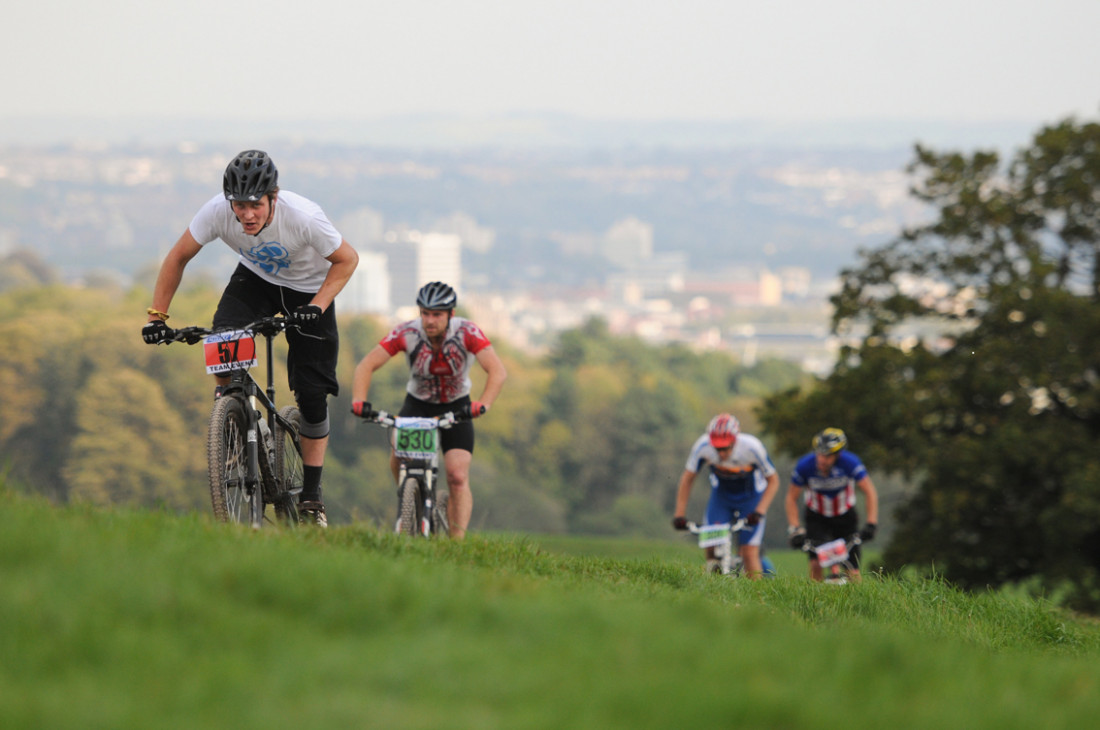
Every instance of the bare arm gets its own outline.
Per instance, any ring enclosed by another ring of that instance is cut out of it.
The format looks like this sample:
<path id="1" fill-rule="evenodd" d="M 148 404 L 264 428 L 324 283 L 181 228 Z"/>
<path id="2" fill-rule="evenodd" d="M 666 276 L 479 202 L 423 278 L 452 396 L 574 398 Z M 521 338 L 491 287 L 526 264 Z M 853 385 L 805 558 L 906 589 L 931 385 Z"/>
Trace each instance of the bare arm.
<path id="1" fill-rule="evenodd" d="M 346 240 L 342 240 L 340 247 L 326 258 L 332 265 L 329 270 L 320 288 L 311 301 L 311 304 L 318 306 L 324 311 L 328 309 L 339 292 L 343 289 L 355 270 L 359 260 L 358 253 Z"/>
<path id="2" fill-rule="evenodd" d="M 877 525 L 879 515 L 877 490 L 869 476 L 859 481 L 856 486 L 863 492 L 865 498 L 867 514 L 867 522 L 872 523 Z"/>
<path id="3" fill-rule="evenodd" d="M 506 368 L 491 345 L 482 349 L 476 356 L 477 361 L 487 374 L 486 382 L 479 401 L 484 407 L 487 413 L 491 408 L 492 404 L 499 395 L 507 376 Z"/>
<path id="4" fill-rule="evenodd" d="M 788 525 L 790 527 L 796 527 L 800 525 L 800 497 L 802 493 L 802 488 L 791 483 L 788 488 L 785 500 L 785 509 Z"/>
<path id="5" fill-rule="evenodd" d="M 389 352 L 379 345 L 377 345 L 363 357 L 356 367 L 353 375 L 352 402 L 366 401 L 368 395 L 373 373 L 387 363 L 392 357 Z"/>
<path id="6" fill-rule="evenodd" d="M 768 476 L 765 490 L 755 510 L 765 516 L 778 490 L 779 484 L 779 477 L 777 473 L 773 473 L 772 475 Z"/>
<path id="7" fill-rule="evenodd" d="M 688 470 L 684 470 L 679 480 L 674 517 L 685 517 L 696 473 Z"/>
<path id="8" fill-rule="evenodd" d="M 160 268 L 155 286 L 152 304 L 152 308 L 160 312 L 167 313 L 170 305 L 181 282 L 184 271 L 187 265 L 202 249 L 187 228 L 167 254 Z M 155 315 L 149 315 L 149 321 L 160 318 Z"/>

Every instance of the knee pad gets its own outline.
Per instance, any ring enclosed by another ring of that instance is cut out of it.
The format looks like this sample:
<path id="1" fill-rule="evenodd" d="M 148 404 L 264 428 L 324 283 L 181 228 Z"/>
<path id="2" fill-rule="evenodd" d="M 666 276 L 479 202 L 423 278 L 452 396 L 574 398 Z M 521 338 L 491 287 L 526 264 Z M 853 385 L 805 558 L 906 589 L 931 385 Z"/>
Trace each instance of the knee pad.
<path id="1" fill-rule="evenodd" d="M 330 429 L 326 394 L 322 392 L 311 393 L 307 392 L 295 395 L 301 415 L 301 427 L 300 434 L 305 437 L 317 439 L 327 437 Z"/>

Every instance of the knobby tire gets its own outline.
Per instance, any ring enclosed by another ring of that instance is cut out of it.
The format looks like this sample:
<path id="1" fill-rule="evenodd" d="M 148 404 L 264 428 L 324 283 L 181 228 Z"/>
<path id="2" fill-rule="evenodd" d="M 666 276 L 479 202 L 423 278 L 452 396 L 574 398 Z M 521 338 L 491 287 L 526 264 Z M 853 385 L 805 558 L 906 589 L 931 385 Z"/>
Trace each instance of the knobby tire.
<path id="1" fill-rule="evenodd" d="M 419 483 L 416 477 L 409 476 L 404 480 L 399 493 L 399 533 L 412 536 L 420 535 L 420 497 Z"/>
<path id="2" fill-rule="evenodd" d="M 257 524 L 262 520 L 263 502 L 259 489 L 252 493 L 246 488 L 247 464 L 246 440 L 247 436 L 247 420 L 243 403 L 235 397 L 225 396 L 216 400 L 210 417 L 207 449 L 209 482 L 213 511 L 216 519 L 221 522 Z"/>
<path id="3" fill-rule="evenodd" d="M 276 493 L 273 498 L 276 516 L 287 524 L 293 526 L 297 525 L 299 518 L 297 505 L 304 482 L 304 468 L 301 453 L 300 432 L 301 416 L 297 406 L 285 406 L 279 412 L 280 416 L 290 424 L 291 430 L 285 429 L 277 420 L 274 433 L 275 449 L 275 475 Z"/>

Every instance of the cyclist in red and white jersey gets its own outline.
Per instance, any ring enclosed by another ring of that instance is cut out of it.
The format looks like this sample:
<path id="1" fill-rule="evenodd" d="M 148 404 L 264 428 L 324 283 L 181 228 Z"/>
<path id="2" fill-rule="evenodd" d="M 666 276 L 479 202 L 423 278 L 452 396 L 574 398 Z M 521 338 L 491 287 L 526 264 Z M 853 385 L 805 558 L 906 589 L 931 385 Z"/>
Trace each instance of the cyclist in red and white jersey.
<path id="1" fill-rule="evenodd" d="M 505 367 L 486 336 L 478 326 L 465 318 L 454 316 L 457 297 L 453 288 L 442 282 L 430 282 L 421 288 L 416 299 L 421 317 L 400 324 L 363 358 L 355 369 L 352 388 L 353 412 L 361 416 L 373 410 L 367 399 L 373 374 L 399 353 L 405 352 L 410 368 L 406 397 L 399 416 L 436 416 L 469 408 L 471 417 L 476 418 L 488 412 L 499 395 L 507 375 Z M 472 511 L 472 494 L 469 487 L 469 472 L 474 446 L 474 429 L 471 421 L 462 421 L 440 433 L 440 439 L 450 496 L 447 508 L 451 537 L 460 539 L 465 535 Z M 479 401 L 471 401 L 470 394 L 472 384 L 469 373 L 475 361 L 485 370 L 487 377 Z M 398 470 L 396 457 L 391 452 L 391 470 L 396 481 Z"/>
<path id="2" fill-rule="evenodd" d="M 785 501 L 789 540 L 792 547 L 800 550 L 808 540 L 815 545 L 841 538 L 847 539 L 858 532 L 863 543 L 872 540 L 877 530 L 878 514 L 878 498 L 876 489 L 859 457 L 846 449 L 848 442 L 845 432 L 838 428 L 827 428 L 812 437 L 812 452 L 801 457 L 792 472 L 790 484 Z M 858 526 L 859 518 L 856 509 L 856 488 L 864 494 L 867 512 L 867 522 L 861 531 Z M 823 570 L 815 555 L 810 552 L 810 577 L 818 582 L 823 579 Z M 854 566 L 853 578 L 858 579 L 861 553 L 858 544 L 851 551 Z M 799 502 L 804 502 L 805 528 L 799 521 Z"/>

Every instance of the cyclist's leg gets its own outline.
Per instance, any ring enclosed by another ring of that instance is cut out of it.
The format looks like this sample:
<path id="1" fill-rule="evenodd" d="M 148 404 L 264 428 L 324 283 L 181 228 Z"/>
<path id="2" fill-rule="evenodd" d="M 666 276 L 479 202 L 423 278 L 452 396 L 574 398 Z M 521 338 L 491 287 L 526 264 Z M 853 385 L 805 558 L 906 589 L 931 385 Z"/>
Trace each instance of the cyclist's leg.
<path id="1" fill-rule="evenodd" d="M 838 538 L 848 539 L 854 534 L 858 532 L 859 519 L 857 511 L 853 508 L 837 518 L 837 524 Z M 861 578 L 860 566 L 861 560 L 861 547 L 857 545 L 851 548 L 849 554 L 849 574 L 853 582 L 858 582 Z"/>
<path id="2" fill-rule="evenodd" d="M 744 564 L 746 575 L 752 579 L 760 578 L 763 574 L 763 568 L 760 551 L 766 524 L 766 517 L 756 525 L 746 528 L 738 532 L 738 542 L 740 554 Z M 737 501 L 736 511 L 741 515 L 747 515 L 752 513 L 759 502 L 760 495 L 754 495 L 748 498 L 742 497 Z"/>
<path id="3" fill-rule="evenodd" d="M 451 538 L 460 539 L 464 537 L 471 517 L 473 501 L 468 479 L 472 453 L 463 449 L 455 448 L 444 453 L 444 463 L 447 475 L 449 494 L 447 514 Z"/>
<path id="4" fill-rule="evenodd" d="M 738 508 L 729 491 L 721 488 L 712 482 L 710 496 L 704 514 L 704 524 L 710 525 L 725 524 L 731 523 Z M 709 547 L 704 549 L 708 572 L 720 572 L 720 558 L 715 547 Z M 733 545 L 731 544 L 725 548 L 733 551 Z"/>
<path id="5" fill-rule="evenodd" d="M 304 333 L 292 328 L 286 330 L 288 346 L 287 364 L 289 385 L 294 394 L 302 419 L 301 436 L 304 476 L 302 502 L 323 503 L 321 475 L 329 439 L 329 416 L 327 402 L 328 395 L 337 395 L 339 388 L 336 371 L 339 342 L 334 303 L 322 315 L 318 323 Z M 283 288 L 280 292 L 283 311 L 288 314 L 301 305 L 309 303 L 313 295 Z"/>
<path id="6" fill-rule="evenodd" d="M 821 514 L 807 509 L 804 513 L 804 521 L 807 537 L 812 545 L 819 545 L 831 539 L 831 529 L 828 518 Z M 822 567 L 817 559 L 816 554 L 812 551 L 808 553 L 809 559 L 809 573 L 812 580 L 820 582 L 824 579 Z"/>
<path id="7" fill-rule="evenodd" d="M 278 289 L 262 279 L 239 263 L 223 292 L 216 309 L 212 325 L 214 329 L 241 327 L 261 317 L 273 314 L 278 310 L 278 301 L 272 296 Z M 214 377 L 219 387 L 229 383 L 228 376 L 218 375 Z"/>
<path id="8" fill-rule="evenodd" d="M 464 537 L 471 518 L 473 501 L 469 480 L 469 473 L 474 447 L 474 430 L 472 422 L 464 421 L 443 432 L 440 439 L 449 492 L 447 513 L 450 536 L 459 540 Z M 450 407 L 461 407 L 461 401 Z"/>

